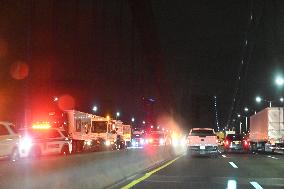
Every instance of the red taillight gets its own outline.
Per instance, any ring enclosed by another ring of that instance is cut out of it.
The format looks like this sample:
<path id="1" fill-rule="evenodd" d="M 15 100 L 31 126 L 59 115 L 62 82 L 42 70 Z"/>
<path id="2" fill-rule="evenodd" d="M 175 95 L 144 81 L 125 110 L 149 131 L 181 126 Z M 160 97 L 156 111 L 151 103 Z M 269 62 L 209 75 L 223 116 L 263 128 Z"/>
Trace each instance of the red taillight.
<path id="1" fill-rule="evenodd" d="M 225 140 L 225 144 L 226 146 L 229 145 L 230 142 L 227 140 Z"/>
<path id="2" fill-rule="evenodd" d="M 245 139 L 244 141 L 244 145 L 247 146 L 248 144 L 248 143 Z"/>

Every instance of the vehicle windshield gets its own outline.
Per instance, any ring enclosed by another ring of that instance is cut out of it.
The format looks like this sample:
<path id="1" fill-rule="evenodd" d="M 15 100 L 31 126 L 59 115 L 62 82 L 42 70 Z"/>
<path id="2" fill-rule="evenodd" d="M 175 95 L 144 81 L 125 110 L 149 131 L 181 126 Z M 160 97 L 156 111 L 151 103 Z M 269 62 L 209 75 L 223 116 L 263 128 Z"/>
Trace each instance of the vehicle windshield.
<path id="1" fill-rule="evenodd" d="M 229 140 L 243 140 L 244 139 L 242 135 L 238 135 L 230 134 L 226 136 L 226 139 Z"/>
<path id="2" fill-rule="evenodd" d="M 106 133 L 107 131 L 107 122 L 103 121 L 92 121 L 92 125 L 91 130 L 92 133 Z"/>
<path id="3" fill-rule="evenodd" d="M 207 135 L 215 135 L 213 131 L 214 130 L 206 130 L 200 129 L 202 130 L 192 130 L 191 133 L 192 136 Z"/>

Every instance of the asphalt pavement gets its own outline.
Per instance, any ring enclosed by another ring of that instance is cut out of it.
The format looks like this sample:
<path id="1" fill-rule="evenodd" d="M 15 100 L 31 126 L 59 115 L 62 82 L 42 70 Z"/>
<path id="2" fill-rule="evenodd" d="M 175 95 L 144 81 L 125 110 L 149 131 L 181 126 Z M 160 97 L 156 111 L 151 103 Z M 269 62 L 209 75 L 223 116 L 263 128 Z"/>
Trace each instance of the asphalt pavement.
<path id="1" fill-rule="evenodd" d="M 204 189 L 250 189 L 259 189 L 263 188 L 268 189 L 277 189 L 284 188 L 284 155 L 268 154 L 247 154 L 235 153 L 233 154 L 219 154 L 218 157 L 194 157 L 182 156 L 170 164 L 161 168 L 146 171 L 116 186 L 116 188 L 123 188 L 121 187 L 129 188 L 130 184 L 134 184 L 132 188 L 139 189 L 152 189 L 160 188 L 164 189 L 171 188 L 181 188 Z"/>

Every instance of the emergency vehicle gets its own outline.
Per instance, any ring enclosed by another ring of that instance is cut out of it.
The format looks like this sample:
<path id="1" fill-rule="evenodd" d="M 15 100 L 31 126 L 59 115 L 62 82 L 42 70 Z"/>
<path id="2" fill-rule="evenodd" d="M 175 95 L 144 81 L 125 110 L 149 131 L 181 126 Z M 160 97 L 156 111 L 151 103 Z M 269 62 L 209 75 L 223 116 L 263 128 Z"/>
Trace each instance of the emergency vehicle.
<path id="1" fill-rule="evenodd" d="M 9 158 L 13 161 L 15 161 L 18 159 L 19 155 L 18 145 L 19 141 L 19 135 L 18 135 L 14 125 L 12 123 L 8 122 L 0 122 L 0 157 L 3 158 Z"/>
<path id="2" fill-rule="evenodd" d="M 144 145 L 145 143 L 144 135 L 143 131 L 137 128 L 134 128 L 132 132 L 132 146 L 135 147 L 140 147 Z"/>
<path id="3" fill-rule="evenodd" d="M 164 146 L 169 145 L 171 144 L 171 140 L 169 136 L 163 131 L 151 131 L 151 132 L 146 134 L 145 144 L 147 145 Z"/>
<path id="4" fill-rule="evenodd" d="M 44 155 L 53 155 L 57 154 L 66 155 L 70 154 L 72 150 L 72 145 L 71 141 L 68 137 L 67 132 L 62 129 L 56 128 L 52 128 L 50 124 L 48 123 L 35 123 L 37 124 L 33 124 L 31 128 L 27 128 L 21 129 L 19 131 L 20 135 L 21 135 L 19 143 L 19 151 L 20 157 L 38 157 Z"/>

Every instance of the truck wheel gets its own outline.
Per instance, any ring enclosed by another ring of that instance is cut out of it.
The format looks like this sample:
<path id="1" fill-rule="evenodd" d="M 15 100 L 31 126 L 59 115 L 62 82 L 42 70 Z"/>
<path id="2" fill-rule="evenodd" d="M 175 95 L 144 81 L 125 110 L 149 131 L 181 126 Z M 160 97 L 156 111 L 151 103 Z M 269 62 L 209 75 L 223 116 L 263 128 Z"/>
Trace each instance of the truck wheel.
<path id="1" fill-rule="evenodd" d="M 13 149 L 13 150 L 10 156 L 10 160 L 14 162 L 18 160 L 19 158 L 19 152 L 17 148 Z"/>
<path id="2" fill-rule="evenodd" d="M 66 156 L 70 154 L 69 149 L 67 146 L 64 146 L 61 151 L 61 155 Z"/>

